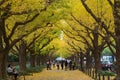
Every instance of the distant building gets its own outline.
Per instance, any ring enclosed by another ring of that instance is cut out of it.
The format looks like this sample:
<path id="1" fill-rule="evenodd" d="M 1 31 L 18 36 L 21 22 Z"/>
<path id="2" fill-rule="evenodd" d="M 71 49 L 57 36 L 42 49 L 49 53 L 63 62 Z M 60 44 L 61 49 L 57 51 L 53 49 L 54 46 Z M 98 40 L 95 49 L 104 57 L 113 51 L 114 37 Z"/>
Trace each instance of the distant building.
<path id="1" fill-rule="evenodd" d="M 114 62 L 116 60 L 114 56 L 110 55 L 112 56 L 105 56 L 105 55 L 101 57 L 101 61 L 107 61 Z"/>

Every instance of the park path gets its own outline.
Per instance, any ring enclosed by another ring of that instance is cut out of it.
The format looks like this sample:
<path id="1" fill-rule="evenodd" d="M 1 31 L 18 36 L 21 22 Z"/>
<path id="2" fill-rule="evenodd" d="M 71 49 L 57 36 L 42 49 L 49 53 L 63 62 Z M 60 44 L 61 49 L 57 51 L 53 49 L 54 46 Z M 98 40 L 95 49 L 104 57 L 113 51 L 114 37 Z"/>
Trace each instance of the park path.
<path id="1" fill-rule="evenodd" d="M 82 72 L 78 70 L 73 70 L 71 71 L 67 70 L 69 71 L 61 70 L 54 69 L 52 70 L 48 70 L 44 69 L 43 71 L 38 73 L 34 73 L 34 74 L 30 76 L 26 76 L 25 79 L 28 80 L 93 80 L 93 79 Z M 24 80 L 23 78 L 22 80 Z"/>

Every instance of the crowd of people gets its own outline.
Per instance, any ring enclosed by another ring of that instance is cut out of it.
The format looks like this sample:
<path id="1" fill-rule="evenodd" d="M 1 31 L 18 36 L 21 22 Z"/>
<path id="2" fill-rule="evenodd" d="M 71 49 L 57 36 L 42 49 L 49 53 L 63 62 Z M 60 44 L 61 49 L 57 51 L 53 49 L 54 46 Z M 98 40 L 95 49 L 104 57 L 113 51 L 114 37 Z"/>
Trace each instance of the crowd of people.
<path id="1" fill-rule="evenodd" d="M 56 61 L 58 60 L 54 61 L 48 60 L 46 64 L 47 68 L 47 70 L 51 70 L 53 65 L 53 68 L 57 68 L 58 70 L 62 69 L 60 70 L 75 70 L 76 68 L 76 63 L 74 61 L 70 60 L 66 60 Z"/>

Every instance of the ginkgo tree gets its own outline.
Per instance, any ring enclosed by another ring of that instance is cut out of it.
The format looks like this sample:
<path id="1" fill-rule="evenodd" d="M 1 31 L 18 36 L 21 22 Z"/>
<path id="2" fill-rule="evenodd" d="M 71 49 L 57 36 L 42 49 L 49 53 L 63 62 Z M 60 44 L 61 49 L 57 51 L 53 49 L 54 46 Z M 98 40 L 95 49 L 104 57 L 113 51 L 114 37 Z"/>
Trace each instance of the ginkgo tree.
<path id="1" fill-rule="evenodd" d="M 86 16 L 85 14 L 82 14 L 81 16 L 85 15 L 84 18 L 81 19 L 85 19 L 86 22 L 84 23 L 87 24 L 87 26 L 80 22 L 79 22 L 79 20 L 75 19 L 75 17 L 74 17 L 74 20 L 76 20 L 79 24 L 80 25 L 86 28 L 85 29 L 87 29 L 87 32 L 86 32 L 88 36 L 90 37 L 90 41 L 91 41 L 91 43 L 93 43 L 92 46 L 94 48 L 92 50 L 93 51 L 94 55 L 97 55 L 93 57 L 94 57 L 96 62 L 95 63 L 96 63 L 96 67 L 95 68 L 96 68 L 96 74 L 98 69 L 99 70 L 98 67 L 100 68 L 100 55 L 103 49 L 103 50 L 106 43 L 105 40 L 102 40 L 102 38 L 99 36 L 99 34 L 98 34 L 98 29 L 97 28 L 99 28 L 99 26 L 97 26 L 94 24 L 95 23 L 95 20 L 90 17 L 90 18 L 91 19 L 90 22 L 87 21 Z M 74 34 L 83 38 L 84 36 L 81 35 L 83 33 L 75 34 Z M 80 31 L 80 30 L 76 30 L 77 32 Z M 100 37 L 98 42 L 98 37 Z M 73 34 L 72 30 L 71 33 Z M 97 33 L 96 33 L 96 30 L 97 30 Z M 96 43 L 99 43 L 96 45 Z M 94 51 L 97 51 L 97 52 L 94 52 Z M 98 52 L 98 51 L 101 51 L 101 52 Z M 87 16 L 89 18 L 89 16 Z M 89 27 L 91 27 L 90 29 Z M 91 37 L 90 35 L 92 35 Z M 85 37 L 87 37 L 86 35 Z M 99 64 L 97 65 L 97 63 Z M 72 21 L 71 22 L 72 23 Z M 68 27 L 67 28 L 68 29 Z M 89 30 L 91 30 L 89 31 Z M 89 33 L 89 32 L 91 32 Z M 96 56 L 98 56 L 96 57 Z M 97 60 L 99 60 L 97 61 Z M 88 15 L 88 14 L 87 14 Z M 81 18 L 81 17 L 80 18 Z M 65 24 L 64 24 L 65 25 Z M 82 28 L 82 27 L 81 28 Z M 73 28 L 72 28 L 73 29 Z M 81 30 L 82 31 L 82 30 Z M 96 33 L 96 34 L 95 34 Z M 83 35 L 84 35 L 84 34 Z M 89 35 L 90 34 L 90 35 Z M 87 44 L 87 43 L 86 43 Z M 101 50 L 100 49 L 101 49 Z M 98 53 L 98 54 L 97 54 Z M 98 59 L 99 58 L 99 59 Z M 98 62 L 99 62 L 99 63 Z"/>
<path id="2" fill-rule="evenodd" d="M 112 0 L 102 1 L 104 0 L 94 0 L 90 1 L 86 0 L 33 0 L 4 0 L 0 0 L 0 51 L 0 76 L 1 78 L 5 78 L 5 71 L 7 55 L 9 54 L 9 49 L 14 49 L 13 47 L 14 45 L 19 46 L 20 50 L 19 49 L 19 55 L 22 53 L 26 53 L 24 49 L 24 52 L 20 52 L 24 48 L 29 50 L 27 51 L 30 51 L 32 57 L 31 58 L 31 66 L 34 66 L 34 55 L 39 54 L 45 55 L 50 58 L 51 56 L 56 55 L 61 55 L 65 57 L 73 56 L 73 53 L 70 51 L 74 52 L 74 54 L 78 54 L 82 51 L 86 51 L 86 55 L 89 55 L 91 50 L 94 56 L 96 73 L 100 68 L 100 55 L 106 46 L 106 44 L 108 45 L 112 52 L 111 45 L 115 47 L 116 51 L 115 56 L 116 54 L 116 59 L 118 60 L 117 65 L 120 66 L 119 63 L 119 56 L 118 54 L 120 50 L 119 49 L 119 15 L 116 13 L 119 13 L 118 9 L 119 7 L 117 3 L 119 3 L 120 5 L 120 2 L 115 0 L 115 3 L 113 4 Z M 66 40 L 61 40 L 57 38 L 57 39 L 54 37 L 60 35 L 61 30 L 65 34 Z M 48 32 L 44 32 L 46 30 L 45 28 L 49 29 L 49 27 L 51 31 L 48 30 Z M 118 75 L 118 79 L 120 74 L 120 73 L 119 69 L 117 73 Z M 20 45 L 16 44 L 16 43 L 20 41 L 21 39 Z M 39 32 L 41 32 L 41 30 L 43 30 L 44 34 Z M 35 53 L 35 49 L 38 52 L 38 53 Z M 41 34 L 45 36 L 40 37 Z M 70 42 L 67 40 L 71 39 L 71 41 Z M 36 39 L 34 37 L 38 36 Z M 27 47 L 21 47 L 23 46 L 21 45 L 25 46 Z M 115 28 L 112 26 L 116 26 Z M 105 5 L 107 6 L 102 6 Z"/>
<path id="3" fill-rule="evenodd" d="M 120 52 L 119 48 L 120 50 L 119 45 L 119 14 L 118 16 L 119 12 L 119 6 L 118 6 L 120 3 L 119 1 L 115 0 L 106 0 L 108 1 L 107 4 L 108 5 L 111 7 L 109 9 L 108 8 L 106 13 L 111 15 L 108 17 L 110 18 L 108 18 L 104 16 L 105 17 L 101 16 L 98 16 L 94 13 L 90 7 L 87 6 L 89 5 L 85 2 L 87 1 L 81 0 L 81 2 L 86 10 L 92 17 L 100 26 L 102 28 L 106 31 L 106 34 L 113 38 L 113 39 L 115 43 L 113 46 L 115 46 L 116 52 L 111 51 L 114 53 L 114 57 L 115 56 L 117 61 L 116 62 L 118 67 L 120 66 L 119 63 L 119 50 Z M 120 72 L 118 68 L 117 72 L 117 74 L 116 79 L 120 79 Z M 111 40 L 108 36 L 107 38 L 108 38 L 109 45 L 110 45 L 112 41 Z M 111 23 L 109 26 L 106 22 L 106 20 L 111 22 Z M 108 10 L 110 10 L 109 12 Z"/>
<path id="4" fill-rule="evenodd" d="M 46 1 L 39 0 L 35 1 L 21 0 L 20 1 L 14 0 L 1 0 L 0 3 L 0 29 L 1 27 L 0 32 L 0 59 L 1 59 L 0 62 L 0 76 L 1 78 L 5 78 L 5 71 L 7 55 L 8 55 L 10 49 L 20 40 L 24 37 L 28 35 L 30 32 L 27 33 L 22 35 L 19 37 L 12 39 L 13 35 L 16 30 L 19 27 L 17 26 L 22 26 L 27 24 L 28 23 L 32 22 L 38 15 L 39 17 L 39 13 L 42 11 L 45 11 L 48 5 L 45 4 L 47 4 Z M 9 25 L 9 21 L 10 19 L 11 23 Z M 21 16 L 21 20 L 19 19 Z M 12 40 L 12 43 L 11 41 Z"/>
<path id="5" fill-rule="evenodd" d="M 74 55 L 77 55 L 77 56 L 75 56 L 75 57 L 78 57 L 80 52 L 81 52 L 80 50 L 82 49 L 83 50 L 84 49 L 84 45 L 81 44 L 80 42 L 76 43 L 77 45 L 74 44 L 73 46 L 73 42 L 69 41 L 70 38 L 71 40 L 74 39 L 78 41 L 79 40 L 79 41 L 82 41 L 82 40 L 80 40 L 80 37 L 77 35 L 78 33 L 76 33 L 76 31 L 71 28 L 71 27 L 69 27 L 69 24 L 67 23 L 65 19 L 63 19 L 59 21 L 59 24 L 56 25 L 61 29 L 66 36 L 68 36 L 67 40 L 68 39 L 68 41 L 66 42 L 65 38 L 63 39 L 63 42 L 65 40 L 66 43 L 69 44 L 69 46 L 71 46 L 71 48 L 67 46 L 64 48 L 67 49 L 67 54 L 71 56 L 74 57 Z M 81 63 L 82 63 L 82 59 L 83 59 L 83 57 L 81 57 Z M 73 22 L 72 21 L 70 23 L 73 23 L 74 24 L 74 21 Z M 82 68 L 81 69 L 83 70 Z M 79 39 L 77 40 L 77 39 Z M 78 43 L 80 43 L 78 44 Z M 80 44 L 80 46 L 79 45 Z M 73 48 L 71 49 L 71 48 Z M 61 23 L 61 24 L 60 23 Z M 75 26 L 74 26 L 75 27 Z M 77 27 L 76 27 L 77 28 Z M 76 36 L 77 35 L 77 36 Z M 74 40 L 73 40 L 74 41 Z M 78 46 L 79 46 L 79 47 Z M 82 54 L 81 54 L 82 55 Z M 76 61 L 77 62 L 77 61 Z M 79 64 L 79 63 L 78 63 Z"/>
<path id="6" fill-rule="evenodd" d="M 101 66 L 100 63 L 100 56 L 102 52 L 106 46 L 105 47 L 106 43 L 103 37 L 99 36 L 102 35 L 103 35 L 104 31 L 104 30 L 100 28 L 100 25 L 95 22 L 95 20 L 90 16 L 92 15 L 87 14 L 87 11 L 86 13 L 82 5 L 79 3 L 79 6 L 80 4 L 82 8 L 80 8 L 80 10 L 84 11 L 84 14 L 76 14 L 77 18 L 78 18 L 80 19 L 76 19 L 72 14 L 72 16 L 74 19 L 76 21 L 82 26 L 86 29 L 87 36 L 85 37 L 89 37 L 92 45 L 91 44 L 91 48 L 89 47 L 91 50 L 95 60 L 95 68 L 96 72 L 95 70 L 96 74 L 97 74 L 98 69 L 99 71 L 101 67 L 99 66 Z M 94 7 L 91 3 L 90 5 L 91 0 L 90 2 L 88 1 L 89 6 L 91 6 L 93 11 L 96 16 L 101 16 L 105 18 L 106 17 L 106 13 L 103 14 L 104 10 L 103 13 L 101 10 L 99 13 L 99 11 L 101 8 L 97 2 L 98 1 L 93 1 L 95 0 L 91 1 L 96 3 L 93 5 L 98 6 L 94 8 Z M 79 36 L 80 36 L 83 38 L 85 36 L 81 36 L 81 33 Z M 105 33 L 104 36 L 105 37 L 106 37 Z"/>
<path id="7" fill-rule="evenodd" d="M 49 24 L 53 23 L 58 20 L 59 17 L 63 18 L 61 17 L 63 16 L 59 15 L 65 11 L 61 8 L 68 8 L 67 3 L 65 3 L 70 1 L 68 0 L 44 0 L 34 0 L 36 1 L 30 0 L 18 0 L 20 1 L 14 0 L 0 0 L 0 28 L 1 26 L 0 35 L 0 41 L 1 45 L 0 49 L 0 58 L 1 60 L 0 65 L 2 65 L 2 67 L 0 67 L 0 77 L 5 78 L 5 71 L 7 54 L 8 54 L 10 49 L 19 41 L 26 36 L 30 34 L 32 29 L 34 30 L 32 32 L 36 30 L 37 28 L 41 27 L 41 24 L 38 23 L 42 23 L 42 26 L 48 23 Z M 48 13 L 45 13 L 45 16 L 49 16 L 47 17 L 41 16 L 41 20 L 36 20 L 36 24 L 34 21 L 39 16 L 45 12 L 47 9 L 48 11 Z M 53 16 L 54 14 L 54 17 L 51 18 L 51 20 L 47 18 L 52 15 Z M 32 24 L 29 22 L 33 22 Z M 56 19 L 56 20 L 53 19 L 57 18 Z M 25 28 L 28 27 L 30 28 Z M 23 29 L 24 31 L 21 30 Z"/>

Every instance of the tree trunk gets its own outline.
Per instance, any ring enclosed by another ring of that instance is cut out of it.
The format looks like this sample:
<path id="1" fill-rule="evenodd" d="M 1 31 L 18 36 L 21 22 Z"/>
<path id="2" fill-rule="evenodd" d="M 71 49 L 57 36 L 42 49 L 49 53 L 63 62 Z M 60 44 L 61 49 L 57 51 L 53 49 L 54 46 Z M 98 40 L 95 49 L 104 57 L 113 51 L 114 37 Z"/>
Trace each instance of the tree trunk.
<path id="1" fill-rule="evenodd" d="M 4 41 L 4 37 L 2 36 L 6 34 L 4 34 L 5 32 L 4 33 L 5 26 L 5 22 L 4 18 L 0 15 L 0 78 L 5 79 L 6 77 L 6 68 L 7 58 L 8 50 L 5 50 L 5 47 L 6 49 L 8 45 L 9 47 L 9 44 L 6 44 Z M 4 45 L 4 49 L 3 47 Z M 7 40 L 6 39 L 6 41 L 7 41 Z"/>
<path id="2" fill-rule="evenodd" d="M 30 67 L 35 67 L 35 55 L 34 50 L 31 50 L 30 53 Z"/>
<path id="3" fill-rule="evenodd" d="M 86 69 L 90 69 L 91 67 L 92 58 L 89 53 L 86 55 Z"/>
<path id="4" fill-rule="evenodd" d="M 119 16 L 120 12 L 119 10 L 120 8 L 120 0 L 114 0 L 114 13 L 113 11 L 114 17 L 115 30 L 116 40 L 115 38 L 116 46 L 116 56 L 115 54 L 116 58 L 116 63 L 118 64 L 116 64 L 118 68 L 117 71 L 117 73 L 116 80 L 120 80 L 120 14 Z"/>
<path id="5" fill-rule="evenodd" d="M 6 77 L 6 69 L 7 65 L 6 67 L 7 59 L 7 53 L 3 52 L 0 52 L 0 78 L 5 79 Z"/>
<path id="6" fill-rule="evenodd" d="M 45 62 L 44 58 L 45 60 L 44 55 L 42 55 L 40 56 L 41 62 L 41 64 L 44 65 L 44 60 Z"/>
<path id="7" fill-rule="evenodd" d="M 116 72 L 117 75 L 115 80 L 120 80 L 120 55 L 117 55 L 116 58 L 116 63 L 117 67 Z"/>
<path id="8" fill-rule="evenodd" d="M 40 54 L 37 54 L 36 57 L 36 65 L 39 66 L 40 66 Z"/>
<path id="9" fill-rule="evenodd" d="M 80 54 L 80 67 L 81 71 L 84 71 L 83 64 L 84 66 L 84 56 L 82 52 Z"/>
<path id="10" fill-rule="evenodd" d="M 75 59 L 76 65 L 77 70 L 79 67 L 79 54 L 76 54 L 76 61 Z"/>
<path id="11" fill-rule="evenodd" d="M 41 60 L 41 61 L 43 65 L 46 64 L 47 61 L 49 60 L 46 55 L 42 55 Z"/>
<path id="12" fill-rule="evenodd" d="M 94 53 L 94 57 L 95 67 L 95 72 L 97 75 L 97 73 L 101 68 L 100 55 L 101 54 Z"/>
<path id="13" fill-rule="evenodd" d="M 98 48 L 95 48 L 93 52 L 94 60 L 95 66 L 94 64 L 95 72 L 95 78 L 97 78 L 97 74 L 100 69 L 101 71 L 101 65 L 100 58 L 100 54 Z"/>
<path id="14" fill-rule="evenodd" d="M 99 26 L 97 25 L 96 24 L 93 32 L 94 39 L 93 40 L 93 44 L 94 50 L 92 51 L 93 53 L 95 65 L 95 78 L 97 78 L 97 74 L 98 70 L 102 69 L 101 68 L 101 67 L 100 63 L 101 65 L 100 60 L 100 56 L 98 42 L 98 37 L 99 39 L 98 32 Z"/>
<path id="15" fill-rule="evenodd" d="M 26 45 L 22 40 L 22 42 L 19 47 L 19 62 L 21 71 L 26 71 Z"/>

